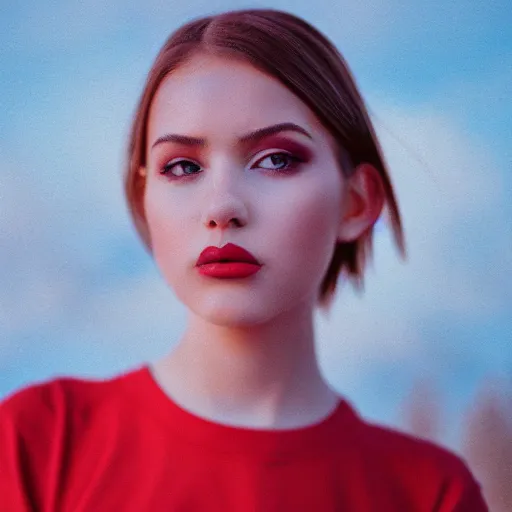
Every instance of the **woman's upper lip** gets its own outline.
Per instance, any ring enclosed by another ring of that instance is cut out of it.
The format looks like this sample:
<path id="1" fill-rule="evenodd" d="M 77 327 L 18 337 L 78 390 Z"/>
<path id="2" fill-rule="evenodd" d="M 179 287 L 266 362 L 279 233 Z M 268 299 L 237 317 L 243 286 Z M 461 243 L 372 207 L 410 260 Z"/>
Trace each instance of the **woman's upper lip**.
<path id="1" fill-rule="evenodd" d="M 245 262 L 260 265 L 256 258 L 248 251 L 245 249 L 232 243 L 229 243 L 221 248 L 210 246 L 204 249 L 201 253 L 197 261 L 196 266 L 198 266 L 213 262 L 226 261 Z"/>

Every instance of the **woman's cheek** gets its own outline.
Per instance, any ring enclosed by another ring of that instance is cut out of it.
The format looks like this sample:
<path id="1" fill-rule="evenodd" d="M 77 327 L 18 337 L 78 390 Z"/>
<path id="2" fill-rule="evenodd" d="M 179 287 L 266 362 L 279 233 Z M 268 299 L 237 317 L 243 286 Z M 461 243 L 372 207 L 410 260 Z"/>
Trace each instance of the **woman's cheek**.
<path id="1" fill-rule="evenodd" d="M 289 198 L 281 203 L 282 212 L 282 216 L 287 218 L 288 223 L 294 232 L 300 237 L 319 237 L 332 236 L 332 232 L 335 228 L 339 214 L 339 195 L 336 189 L 325 184 L 312 183 L 307 183 L 295 190 L 295 193 L 291 193 Z"/>
<path id="2" fill-rule="evenodd" d="M 146 199 L 146 217 L 152 242 L 153 254 L 162 271 L 167 275 L 172 268 L 172 261 L 179 257 L 179 252 L 186 249 L 185 241 L 186 235 L 183 223 L 172 205 L 163 194 L 153 193 Z"/>
<path id="3" fill-rule="evenodd" d="M 283 227 L 282 237 L 280 243 L 288 246 L 288 252 L 294 256 L 296 262 L 313 272 L 323 274 L 331 260 L 337 238 L 339 211 L 339 202 L 338 195 L 324 187 L 309 189 L 309 194 L 296 195 L 295 200 L 289 203 L 295 206 L 287 216 L 287 228 Z"/>

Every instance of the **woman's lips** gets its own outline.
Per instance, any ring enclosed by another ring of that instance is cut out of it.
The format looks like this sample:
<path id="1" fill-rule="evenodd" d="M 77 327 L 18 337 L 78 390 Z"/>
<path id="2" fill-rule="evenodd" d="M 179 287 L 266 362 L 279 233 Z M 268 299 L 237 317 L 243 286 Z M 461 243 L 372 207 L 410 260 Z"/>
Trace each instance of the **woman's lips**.
<path id="1" fill-rule="evenodd" d="M 254 274 L 260 270 L 261 265 L 251 253 L 243 248 L 231 243 L 229 243 L 221 248 L 210 246 L 203 250 L 198 259 L 196 265 L 200 274 L 207 276 L 222 278 L 240 278 L 247 277 Z"/>
<path id="2" fill-rule="evenodd" d="M 198 266 L 213 262 L 224 262 L 231 261 L 250 263 L 257 265 L 259 265 L 259 263 L 251 253 L 245 249 L 229 242 L 228 244 L 221 248 L 210 246 L 204 249 L 201 253 L 196 264 Z"/>
<path id="3" fill-rule="evenodd" d="M 221 278 L 244 278 L 254 274 L 260 270 L 262 266 L 254 264 L 239 262 L 215 262 L 202 265 L 198 267 L 199 273 L 206 276 Z"/>

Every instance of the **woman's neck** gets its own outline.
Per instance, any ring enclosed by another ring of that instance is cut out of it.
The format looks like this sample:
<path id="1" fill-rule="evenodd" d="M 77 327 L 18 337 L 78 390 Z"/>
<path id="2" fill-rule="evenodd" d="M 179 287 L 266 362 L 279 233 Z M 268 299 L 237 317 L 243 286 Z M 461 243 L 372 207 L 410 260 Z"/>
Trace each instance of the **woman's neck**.
<path id="1" fill-rule="evenodd" d="M 195 316 L 191 316 L 188 328 L 175 349 L 163 359 L 154 365 L 153 374 L 165 392 L 180 405 L 198 415 L 220 423 L 257 428 L 297 428 L 317 423 L 333 411 L 339 400 L 337 394 L 326 382 L 322 376 L 316 358 L 312 307 L 304 306 L 301 311 L 290 311 L 267 323 L 236 328 L 213 325 Z"/>

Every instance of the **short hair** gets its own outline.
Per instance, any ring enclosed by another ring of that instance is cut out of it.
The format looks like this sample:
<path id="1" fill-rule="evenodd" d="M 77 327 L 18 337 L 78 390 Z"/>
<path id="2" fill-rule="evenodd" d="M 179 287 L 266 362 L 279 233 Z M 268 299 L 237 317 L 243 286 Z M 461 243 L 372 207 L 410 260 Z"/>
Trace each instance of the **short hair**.
<path id="1" fill-rule="evenodd" d="M 159 52 L 149 72 L 132 122 L 124 180 L 125 195 L 133 222 L 146 248 L 151 254 L 151 242 L 143 205 L 145 178 L 138 171 L 146 165 L 147 126 L 150 107 L 154 96 L 163 79 L 198 53 L 241 59 L 277 79 L 306 104 L 332 136 L 335 142 L 340 171 L 347 177 L 360 163 L 369 163 L 377 169 L 381 179 L 394 240 L 401 256 L 405 257 L 404 234 L 398 205 L 382 151 L 366 107 L 352 75 L 342 55 L 328 38 L 304 20 L 290 13 L 271 9 L 245 9 L 225 12 L 192 20 L 171 34 Z M 331 304 L 339 276 L 344 275 L 359 290 L 364 286 L 364 271 L 373 251 L 373 225 L 355 241 L 338 241 L 319 290 L 318 305 L 326 310 Z"/>

